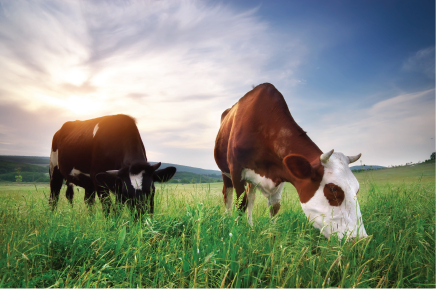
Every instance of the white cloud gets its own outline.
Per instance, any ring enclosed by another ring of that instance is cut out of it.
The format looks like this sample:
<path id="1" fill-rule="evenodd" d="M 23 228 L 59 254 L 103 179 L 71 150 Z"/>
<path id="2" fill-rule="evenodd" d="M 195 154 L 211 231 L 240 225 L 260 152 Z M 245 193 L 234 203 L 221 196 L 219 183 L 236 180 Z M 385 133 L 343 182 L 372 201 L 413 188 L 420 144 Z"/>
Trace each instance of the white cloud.
<path id="1" fill-rule="evenodd" d="M 406 61 L 403 62 L 402 69 L 403 71 L 412 72 L 418 72 L 422 73 L 428 77 L 434 79 L 435 75 L 435 47 L 427 47 L 429 48 L 422 49 L 416 52 L 413 56 L 409 57 Z"/>
<path id="2" fill-rule="evenodd" d="M 334 149 L 349 155 L 363 154 L 362 161 L 367 164 L 388 166 L 428 159 L 434 150 L 435 124 L 435 89 L 400 95 L 376 103 L 370 107 L 362 109 L 336 110 L 334 114 L 326 114 L 320 125 L 312 127 L 313 133 L 309 135 L 320 147 L 324 151 Z"/>
<path id="3" fill-rule="evenodd" d="M 295 73 L 305 53 L 304 44 L 271 32 L 267 23 L 256 17 L 256 9 L 245 11 L 236 11 L 229 6 L 199 1 L 88 2 L 68 1 L 3 1 L 0 13 L 0 79 L 0 101 L 5 105 L 16 106 L 33 114 L 46 108 L 56 109 L 63 118 L 52 117 L 51 121 L 61 126 L 64 120 L 87 119 L 109 114 L 124 113 L 134 116 L 146 144 L 153 147 L 154 155 L 163 157 L 166 162 L 176 161 L 164 158 L 169 150 L 180 148 L 191 149 L 193 155 L 199 148 L 212 151 L 221 113 L 249 90 L 251 85 L 268 81 L 292 86 L 301 83 Z M 208 166 L 213 167 L 213 153 Z M 271 66 L 272 60 L 280 65 Z M 194 158 L 189 165 L 196 165 Z"/>

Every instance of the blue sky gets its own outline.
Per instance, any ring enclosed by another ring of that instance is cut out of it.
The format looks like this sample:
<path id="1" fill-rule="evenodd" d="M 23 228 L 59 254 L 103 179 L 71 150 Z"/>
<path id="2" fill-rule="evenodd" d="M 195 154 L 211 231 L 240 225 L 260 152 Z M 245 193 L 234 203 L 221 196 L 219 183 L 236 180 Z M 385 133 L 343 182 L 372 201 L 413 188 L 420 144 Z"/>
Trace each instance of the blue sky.
<path id="1" fill-rule="evenodd" d="M 362 154 L 362 163 L 387 166 L 426 160 L 435 149 L 435 2 L 429 1 L 237 1 L 0 1 L 0 154 L 48 156 L 52 137 L 65 121 L 91 118 L 110 114 L 125 113 L 136 117 L 149 160 L 214 169 L 213 148 L 221 113 L 257 84 L 270 81 L 282 92 L 295 119 L 324 152 L 333 149 L 349 155 Z"/>

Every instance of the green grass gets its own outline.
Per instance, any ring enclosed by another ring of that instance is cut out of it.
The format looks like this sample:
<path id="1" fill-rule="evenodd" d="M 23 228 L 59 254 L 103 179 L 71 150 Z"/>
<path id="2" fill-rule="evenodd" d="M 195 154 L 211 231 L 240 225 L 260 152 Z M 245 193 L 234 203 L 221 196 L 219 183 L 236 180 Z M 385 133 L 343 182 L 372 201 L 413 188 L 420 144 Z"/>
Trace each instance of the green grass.
<path id="1" fill-rule="evenodd" d="M 404 177 L 400 173 L 388 174 L 385 170 L 356 174 L 361 184 L 358 196 L 367 232 L 370 236 L 355 243 L 335 238 L 326 239 L 306 220 L 294 188 L 287 183 L 282 196 L 282 207 L 277 217 L 270 221 L 265 198 L 258 193 L 253 214 L 254 227 L 249 227 L 244 216 L 235 224 L 236 212 L 231 216 L 225 215 L 221 190 L 223 184 L 167 185 L 157 188 L 155 217 L 135 222 L 126 209 L 122 215 L 103 218 L 99 201 L 91 214 L 83 203 L 83 190 L 76 191 L 73 208 L 68 204 L 63 189 L 57 211 L 53 214 L 48 207 L 49 187 L 43 184 L 0 184 L 0 287 L 301 287 L 435 287 L 435 193 L 434 172 L 428 179 L 424 174 L 432 168 L 412 167 Z"/>
<path id="2" fill-rule="evenodd" d="M 364 185 L 365 180 L 369 178 L 371 182 L 375 183 L 379 185 L 391 184 L 408 183 L 413 183 L 420 178 L 420 182 L 424 184 L 430 183 L 434 184 L 435 180 L 435 161 L 430 161 L 432 162 L 417 164 L 413 166 L 407 166 L 376 170 L 376 171 L 359 172 L 355 174 L 359 181 L 361 186 Z"/>

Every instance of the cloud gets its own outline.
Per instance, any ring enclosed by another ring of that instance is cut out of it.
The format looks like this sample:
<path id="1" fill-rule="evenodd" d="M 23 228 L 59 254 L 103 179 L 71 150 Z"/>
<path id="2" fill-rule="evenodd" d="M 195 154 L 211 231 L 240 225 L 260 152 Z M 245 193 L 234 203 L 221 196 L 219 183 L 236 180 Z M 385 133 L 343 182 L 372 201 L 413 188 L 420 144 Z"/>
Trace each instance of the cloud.
<path id="1" fill-rule="evenodd" d="M 300 83 L 295 73 L 305 55 L 305 46 L 300 42 L 271 31 L 268 23 L 257 17 L 257 8 L 238 11 L 230 6 L 201 1 L 79 1 L 48 1 L 2 1 L 0 12 L 0 75 L 2 82 L 0 89 L 0 102 L 4 105 L 35 116 L 42 111 L 57 112 L 46 116 L 55 127 L 59 128 L 65 120 L 87 119 L 104 115 L 123 113 L 131 115 L 137 119 L 139 128 L 144 141 L 157 156 L 169 155 L 168 150 L 185 149 L 184 153 L 194 155 L 200 148 L 212 151 L 221 113 L 251 89 L 251 85 L 269 81 L 294 86 Z M 32 151 L 23 140 L 21 155 Z M 34 154 L 38 154 L 45 149 L 33 147 Z M 46 134 L 47 140 L 40 143 L 46 146 L 52 138 Z M 214 167 L 212 154 L 207 168 Z M 15 141 L 14 153 L 21 154 Z M 193 157 L 190 165 L 197 165 Z M 164 158 L 166 162 L 176 161 Z"/>
<path id="2" fill-rule="evenodd" d="M 427 47 L 429 48 L 422 49 L 416 52 L 413 56 L 409 57 L 406 61 L 404 61 L 402 66 L 402 70 L 408 72 L 419 72 L 425 75 L 429 78 L 434 79 L 435 75 L 435 47 Z"/>
<path id="3" fill-rule="evenodd" d="M 19 155 L 42 156 L 49 156 L 50 152 L 52 138 L 55 132 L 60 128 L 61 124 L 51 121 L 56 118 L 62 123 L 68 120 L 67 118 L 54 109 L 50 109 L 46 108 L 36 112 L 28 111 L 12 105 L 0 105 L 0 155 Z"/>
<path id="4" fill-rule="evenodd" d="M 367 164 L 388 166 L 394 164 L 404 164 L 408 162 L 428 159 L 430 155 L 434 150 L 435 124 L 435 89 L 415 93 L 401 94 L 386 100 L 375 103 L 370 108 L 338 110 L 334 114 L 330 113 L 325 116 L 316 128 L 312 123 L 310 128 L 314 133 L 309 135 L 325 152 L 331 148 L 349 155 L 363 154 L 362 161 Z"/>

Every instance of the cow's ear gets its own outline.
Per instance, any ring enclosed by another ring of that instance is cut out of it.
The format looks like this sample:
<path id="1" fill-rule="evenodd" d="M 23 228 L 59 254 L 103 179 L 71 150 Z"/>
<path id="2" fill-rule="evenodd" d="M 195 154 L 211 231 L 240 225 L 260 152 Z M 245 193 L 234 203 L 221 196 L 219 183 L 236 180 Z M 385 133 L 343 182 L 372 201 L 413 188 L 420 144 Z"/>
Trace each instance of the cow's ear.
<path id="1" fill-rule="evenodd" d="M 299 179 L 305 179 L 311 177 L 312 173 L 312 167 L 308 160 L 304 157 L 300 155 L 292 154 L 290 154 L 284 158 L 283 162 L 286 167 L 293 176 Z"/>
<path id="2" fill-rule="evenodd" d="M 153 177 L 153 181 L 156 182 L 166 182 L 168 181 L 173 177 L 176 172 L 176 168 L 174 167 L 166 167 L 168 168 L 158 170 L 154 172 Z"/>
<path id="3" fill-rule="evenodd" d="M 115 185 L 117 177 L 116 175 L 105 172 L 101 172 L 103 173 L 99 173 L 95 176 L 96 182 L 97 180 L 98 185 L 105 187 L 113 188 Z"/>

